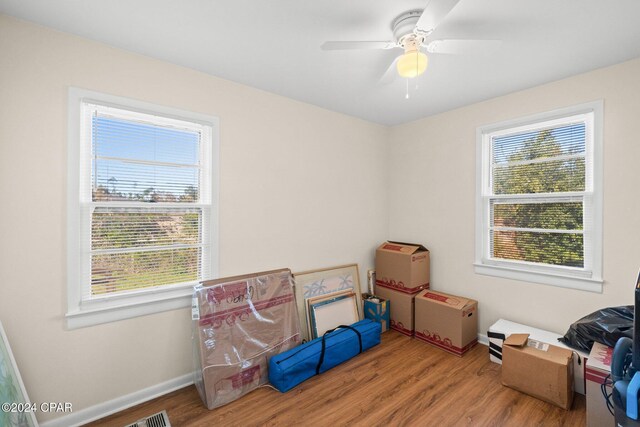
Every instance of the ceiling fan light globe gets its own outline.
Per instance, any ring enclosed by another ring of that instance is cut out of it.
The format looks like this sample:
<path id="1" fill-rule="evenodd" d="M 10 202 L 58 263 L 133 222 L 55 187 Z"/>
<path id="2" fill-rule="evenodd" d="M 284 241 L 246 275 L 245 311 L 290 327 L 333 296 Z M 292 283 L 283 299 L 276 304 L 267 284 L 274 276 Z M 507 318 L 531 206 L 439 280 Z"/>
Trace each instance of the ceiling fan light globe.
<path id="1" fill-rule="evenodd" d="M 398 73 L 401 77 L 408 78 L 414 78 L 424 73 L 428 65 L 428 59 L 426 54 L 418 51 L 410 51 L 401 56 L 396 65 Z"/>

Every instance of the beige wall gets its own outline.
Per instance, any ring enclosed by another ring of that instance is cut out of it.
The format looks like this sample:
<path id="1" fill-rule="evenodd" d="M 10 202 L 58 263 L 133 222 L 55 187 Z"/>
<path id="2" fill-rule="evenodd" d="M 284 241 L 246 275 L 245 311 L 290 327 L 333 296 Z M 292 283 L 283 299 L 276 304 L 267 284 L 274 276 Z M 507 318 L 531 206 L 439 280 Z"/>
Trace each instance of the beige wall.
<path id="1" fill-rule="evenodd" d="M 374 247 L 386 237 L 388 224 L 385 165 L 389 129 L 186 69 L 22 22 L 0 14 L 0 315 L 31 398 L 37 402 L 73 402 L 74 412 L 189 373 L 192 369 L 189 310 L 173 311 L 71 331 L 65 330 L 66 291 L 65 248 L 67 87 L 73 86 L 211 115 L 220 118 L 220 269 L 223 276 L 283 267 L 300 270 L 357 262 L 363 274 L 373 265 Z M 41 422 L 56 416 L 39 414 Z"/>
<path id="2" fill-rule="evenodd" d="M 390 238 L 422 241 L 431 251 L 431 282 L 434 289 L 474 298 L 479 301 L 480 332 L 484 334 L 492 323 L 502 318 L 561 333 L 575 320 L 599 308 L 633 303 L 633 286 L 640 263 L 640 208 L 638 163 L 640 158 L 640 140 L 636 129 L 640 115 L 640 59 L 621 64 L 487 101 L 393 128 L 390 141 L 391 174 L 390 181 Z M 475 222 L 476 128 L 484 125 L 591 101 L 604 99 L 604 245 L 603 273 L 605 281 L 602 294 L 553 287 L 474 274 Z"/>
<path id="3" fill-rule="evenodd" d="M 640 246 L 637 242 L 640 225 L 637 164 L 640 157 L 640 143 L 633 131 L 640 115 L 640 59 L 474 105 L 390 129 L 130 53 L 0 16 L 0 313 L 32 401 L 72 402 L 75 411 L 187 374 L 192 369 L 189 312 L 184 309 L 66 332 L 63 318 L 66 307 L 65 235 L 67 86 L 72 86 L 218 116 L 221 124 L 220 267 L 223 276 L 285 266 L 299 270 L 357 261 L 363 273 L 373 262 L 373 248 L 384 238 L 424 242 L 432 251 L 432 287 L 479 299 L 481 333 L 499 317 L 561 332 L 575 319 L 599 307 L 632 303 L 632 282 L 640 263 Z M 476 275 L 473 271 L 475 192 L 475 131 L 478 126 L 598 99 L 605 99 L 604 219 L 604 293 L 597 294 Z"/>

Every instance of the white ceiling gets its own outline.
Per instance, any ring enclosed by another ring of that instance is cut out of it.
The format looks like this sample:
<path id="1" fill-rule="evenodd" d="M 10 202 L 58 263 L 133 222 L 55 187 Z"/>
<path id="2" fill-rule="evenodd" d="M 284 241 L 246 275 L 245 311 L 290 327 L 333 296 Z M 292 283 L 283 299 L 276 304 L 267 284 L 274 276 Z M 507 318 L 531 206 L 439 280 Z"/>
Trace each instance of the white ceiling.
<path id="1" fill-rule="evenodd" d="M 380 84 L 379 80 L 400 50 L 322 51 L 319 46 L 326 40 L 392 40 L 391 24 L 395 17 L 408 10 L 424 8 L 428 0 L 45 0 L 0 0 L 0 12 L 131 51 L 195 69 L 220 77 L 346 114 L 387 125 L 395 125 L 579 73 L 640 57 L 640 0 L 461 0 L 435 31 L 431 38 L 502 39 L 499 50 L 482 55 L 429 55 L 429 68 L 423 75 L 410 81 L 410 98 L 405 100 L 406 80 L 399 78 L 388 84 Z"/>

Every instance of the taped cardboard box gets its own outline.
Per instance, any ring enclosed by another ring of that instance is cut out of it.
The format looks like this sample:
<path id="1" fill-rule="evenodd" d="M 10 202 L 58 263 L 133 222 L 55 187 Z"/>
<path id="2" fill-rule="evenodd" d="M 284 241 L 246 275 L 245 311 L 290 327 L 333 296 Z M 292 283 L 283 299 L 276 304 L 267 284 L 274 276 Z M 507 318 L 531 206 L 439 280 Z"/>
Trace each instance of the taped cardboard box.
<path id="1" fill-rule="evenodd" d="M 376 295 L 375 296 L 364 292 L 362 295 L 364 317 L 368 319 L 372 320 L 381 324 L 381 333 L 386 332 L 390 326 L 390 302 L 387 300 Z"/>
<path id="2" fill-rule="evenodd" d="M 376 285 L 401 292 L 413 294 L 425 289 L 429 288 L 430 268 L 430 258 L 428 249 L 419 244 L 396 242 L 392 241 L 388 241 L 377 247 L 375 264 L 376 268 Z"/>
<path id="3" fill-rule="evenodd" d="M 271 356 L 292 348 L 300 343 L 300 327 L 294 295 L 293 282 L 290 270 L 283 269 L 204 282 L 195 288 L 192 303 L 193 343 L 195 366 L 194 381 L 201 397 L 208 409 L 213 409 L 233 401 L 268 381 L 268 361 Z"/>
<path id="4" fill-rule="evenodd" d="M 582 351 L 573 349 L 558 340 L 562 335 L 502 319 L 500 319 L 490 327 L 488 332 L 490 360 L 495 363 L 502 364 L 502 348 L 504 339 L 514 333 L 529 334 L 530 339 L 550 344 L 559 347 L 568 349 L 574 352 L 574 391 L 581 394 L 585 395 L 585 367 L 588 354 Z"/>
<path id="5" fill-rule="evenodd" d="M 378 286 L 375 291 L 376 295 L 389 301 L 390 307 L 389 313 L 390 321 L 390 328 L 410 337 L 414 334 L 414 301 L 416 294 L 409 294 L 392 289 Z"/>
<path id="6" fill-rule="evenodd" d="M 477 342 L 477 311 L 478 305 L 477 301 L 467 298 L 430 290 L 425 290 L 417 295 L 415 299 L 415 337 L 455 355 L 461 356 L 474 346 Z"/>
<path id="7" fill-rule="evenodd" d="M 586 390 L 586 402 L 587 410 L 586 415 L 587 423 L 587 427 L 614 426 L 615 422 L 614 416 L 610 413 L 607 407 L 606 402 L 601 390 L 601 385 L 605 383 L 605 380 L 610 373 L 613 348 L 597 342 L 594 343 L 585 366 Z M 611 393 L 611 386 L 607 387 L 608 393 Z"/>
<path id="8" fill-rule="evenodd" d="M 569 350 L 538 341 L 530 339 L 528 334 L 513 334 L 505 339 L 502 351 L 502 384 L 509 387 L 560 407 L 566 410 L 570 409 L 573 399 L 573 353 Z"/>

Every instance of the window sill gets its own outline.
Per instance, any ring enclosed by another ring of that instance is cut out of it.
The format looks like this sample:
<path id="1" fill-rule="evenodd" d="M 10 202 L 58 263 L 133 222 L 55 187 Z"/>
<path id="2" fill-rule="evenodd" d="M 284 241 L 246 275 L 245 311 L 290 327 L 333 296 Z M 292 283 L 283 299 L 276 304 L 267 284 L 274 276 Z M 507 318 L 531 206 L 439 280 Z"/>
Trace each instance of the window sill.
<path id="1" fill-rule="evenodd" d="M 602 293 L 603 280 L 583 277 L 572 276 L 543 272 L 526 271 L 519 269 L 501 266 L 483 264 L 475 262 L 474 265 L 475 273 L 478 274 L 504 278 L 528 282 L 537 283 L 553 286 L 587 291 L 597 293 Z"/>
<path id="2" fill-rule="evenodd" d="M 130 296 L 116 297 L 112 300 L 94 301 L 82 304 L 66 314 L 67 329 L 71 330 L 145 315 L 183 308 L 190 307 L 194 287 L 189 286 L 162 292 Z"/>

